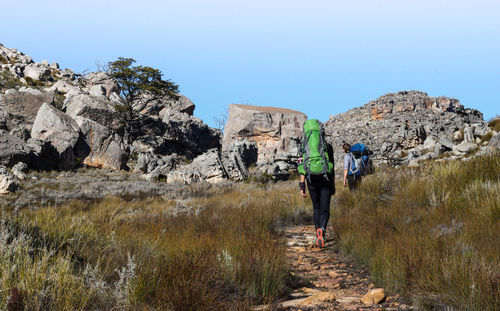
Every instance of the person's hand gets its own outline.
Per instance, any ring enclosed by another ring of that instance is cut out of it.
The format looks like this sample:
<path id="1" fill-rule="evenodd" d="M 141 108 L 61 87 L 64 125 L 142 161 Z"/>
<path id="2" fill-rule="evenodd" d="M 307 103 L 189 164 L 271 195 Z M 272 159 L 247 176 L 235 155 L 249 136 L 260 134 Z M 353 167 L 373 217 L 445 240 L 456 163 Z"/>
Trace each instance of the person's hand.
<path id="1" fill-rule="evenodd" d="M 302 196 L 305 197 L 307 196 L 305 190 L 300 190 Z"/>
<path id="2" fill-rule="evenodd" d="M 347 182 L 345 180 L 343 185 L 345 186 L 343 187 L 347 187 Z"/>

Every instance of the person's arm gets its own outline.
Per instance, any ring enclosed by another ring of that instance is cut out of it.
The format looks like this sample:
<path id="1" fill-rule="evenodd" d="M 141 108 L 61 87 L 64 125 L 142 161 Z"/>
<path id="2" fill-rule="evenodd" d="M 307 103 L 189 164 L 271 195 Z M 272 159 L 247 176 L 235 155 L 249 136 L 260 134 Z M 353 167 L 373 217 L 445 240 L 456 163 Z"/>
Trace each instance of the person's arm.
<path id="1" fill-rule="evenodd" d="M 344 158 L 344 174 L 343 179 L 344 183 L 344 187 L 347 187 L 347 179 L 349 167 L 351 165 L 350 161 L 351 159 L 349 155 L 347 153 Z"/>
<path id="2" fill-rule="evenodd" d="M 306 197 L 305 184 L 305 177 L 304 175 L 300 175 L 300 179 L 299 186 L 301 194 L 304 197 Z"/>
<path id="3" fill-rule="evenodd" d="M 332 145 L 328 143 L 327 146 L 328 155 L 331 162 L 332 164 L 336 163 L 334 161 L 334 156 L 333 149 Z M 332 194 L 335 194 L 336 191 L 335 186 L 335 165 L 334 168 L 333 167 L 331 175 L 332 181 Z"/>

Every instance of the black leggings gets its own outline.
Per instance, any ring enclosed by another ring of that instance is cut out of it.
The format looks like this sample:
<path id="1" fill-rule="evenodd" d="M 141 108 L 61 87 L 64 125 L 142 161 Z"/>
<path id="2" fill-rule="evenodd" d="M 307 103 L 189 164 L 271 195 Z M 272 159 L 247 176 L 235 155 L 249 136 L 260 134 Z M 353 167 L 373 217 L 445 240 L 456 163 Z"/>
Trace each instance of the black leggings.
<path id="1" fill-rule="evenodd" d="M 308 188 L 310 196 L 312 201 L 313 207 L 313 214 L 314 224 L 316 229 L 321 228 L 326 231 L 327 226 L 330 216 L 330 200 L 333 193 L 333 179 L 331 176 L 327 182 L 323 176 L 319 176 L 313 175 L 311 178 L 311 182 L 308 182 Z"/>

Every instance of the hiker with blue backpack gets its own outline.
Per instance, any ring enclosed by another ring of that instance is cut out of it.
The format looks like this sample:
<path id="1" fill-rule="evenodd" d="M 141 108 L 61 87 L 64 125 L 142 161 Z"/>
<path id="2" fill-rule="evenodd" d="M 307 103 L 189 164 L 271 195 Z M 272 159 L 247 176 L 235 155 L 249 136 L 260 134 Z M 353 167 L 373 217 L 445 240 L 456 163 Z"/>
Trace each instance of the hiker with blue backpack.
<path id="1" fill-rule="evenodd" d="M 314 119 L 310 119 L 305 122 L 303 126 L 303 137 L 300 152 L 302 159 L 298 166 L 298 171 L 300 175 L 299 187 L 302 196 L 306 198 L 306 180 L 308 189 L 313 205 L 313 217 L 315 228 L 315 246 L 322 248 L 325 244 L 325 235 L 327 226 L 330 216 L 330 203 L 331 197 L 335 192 L 334 172 L 333 165 L 334 159 L 332 146 L 325 141 L 325 135 L 322 123 Z"/>
<path id="2" fill-rule="evenodd" d="M 345 154 L 344 159 L 344 187 L 348 186 L 349 190 L 355 190 L 361 182 L 362 176 L 373 172 L 373 165 L 369 157 L 373 152 L 368 149 L 364 144 L 358 143 L 352 146 L 348 143 L 344 143 L 342 147 Z"/>

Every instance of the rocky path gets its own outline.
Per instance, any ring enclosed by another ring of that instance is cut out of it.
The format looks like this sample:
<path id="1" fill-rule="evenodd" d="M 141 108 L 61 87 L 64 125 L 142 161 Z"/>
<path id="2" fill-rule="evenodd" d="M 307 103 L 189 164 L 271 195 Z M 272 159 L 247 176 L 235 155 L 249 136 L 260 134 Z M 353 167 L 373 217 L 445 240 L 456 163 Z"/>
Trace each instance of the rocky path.
<path id="1" fill-rule="evenodd" d="M 358 310 L 411 310 L 411 308 L 401 302 L 398 296 L 386 295 L 383 289 L 377 289 L 370 281 L 367 271 L 356 267 L 349 261 L 335 251 L 331 240 L 327 240 L 326 247 L 321 249 L 313 247 L 314 233 L 313 227 L 308 226 L 298 226 L 287 228 L 286 233 L 288 241 L 288 259 L 291 265 L 292 274 L 297 278 L 302 285 L 291 293 L 287 299 L 271 306 L 258 306 L 255 310 Z"/>

